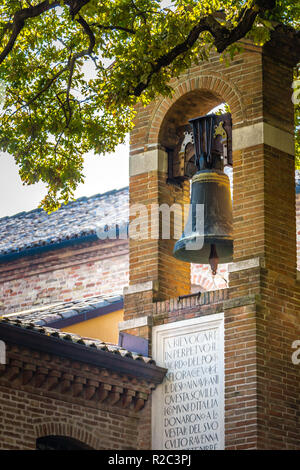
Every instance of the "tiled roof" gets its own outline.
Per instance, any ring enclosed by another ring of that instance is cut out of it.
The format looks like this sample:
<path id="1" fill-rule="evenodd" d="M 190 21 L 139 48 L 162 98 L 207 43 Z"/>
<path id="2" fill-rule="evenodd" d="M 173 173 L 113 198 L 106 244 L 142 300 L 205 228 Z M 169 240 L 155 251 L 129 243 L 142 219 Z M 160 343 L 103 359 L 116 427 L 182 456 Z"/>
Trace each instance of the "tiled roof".
<path id="1" fill-rule="evenodd" d="M 0 320 L 0 324 L 7 324 L 17 328 L 20 328 L 26 330 L 30 330 L 36 333 L 50 337 L 54 337 L 60 340 L 82 345 L 88 348 L 93 348 L 96 350 L 104 351 L 112 354 L 116 354 L 122 357 L 130 358 L 134 360 L 142 361 L 146 364 L 155 364 L 155 361 L 150 358 L 137 353 L 131 352 L 126 349 L 116 345 L 95 339 L 83 337 L 72 333 L 68 333 L 57 330 L 58 329 L 38 325 L 33 322 L 17 319 L 5 318 L 5 317 Z"/>
<path id="2" fill-rule="evenodd" d="M 48 305 L 41 305 L 25 311 L 4 315 L 4 318 L 14 321 L 31 324 L 37 326 L 51 326 L 55 323 L 65 320 L 75 320 L 72 322 L 87 320 L 92 313 L 96 311 L 98 315 L 101 315 L 101 310 L 104 313 L 119 308 L 120 303 L 123 301 L 123 297 L 118 295 L 110 296 L 105 296 L 101 295 L 79 300 L 67 302 L 56 303 Z"/>
<path id="3" fill-rule="evenodd" d="M 0 218 L 0 256 L 21 254 L 30 249 L 55 246 L 67 241 L 73 240 L 76 241 L 85 236 L 96 235 L 96 229 L 108 225 L 117 224 L 121 226 L 128 223 L 129 217 L 129 194 L 128 187 L 117 190 L 115 190 L 102 194 L 80 198 L 75 201 L 63 206 L 58 210 L 51 214 L 47 214 L 43 209 L 38 209 L 28 212 L 22 212 L 13 216 Z M 300 192 L 300 172 L 296 170 L 296 193 Z M 232 169 L 227 167 L 226 172 L 230 178 L 231 188 L 232 186 Z"/>
<path id="4" fill-rule="evenodd" d="M 128 222 L 128 201 L 129 193 L 127 187 L 118 190 L 114 190 L 103 194 L 80 198 L 63 206 L 52 214 L 47 214 L 43 209 L 36 209 L 29 212 L 22 212 L 13 216 L 0 218 L 0 256 L 8 254 L 21 252 L 32 248 L 53 245 L 68 240 L 96 234 L 96 229 L 107 225 L 116 224 L 121 225 Z"/>

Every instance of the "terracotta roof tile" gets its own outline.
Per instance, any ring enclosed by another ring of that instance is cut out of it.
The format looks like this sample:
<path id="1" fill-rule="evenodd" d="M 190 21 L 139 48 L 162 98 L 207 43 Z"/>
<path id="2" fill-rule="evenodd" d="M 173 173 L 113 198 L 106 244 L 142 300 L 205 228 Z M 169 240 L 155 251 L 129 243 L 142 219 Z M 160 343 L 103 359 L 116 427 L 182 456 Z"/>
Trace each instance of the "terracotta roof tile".
<path id="1" fill-rule="evenodd" d="M 4 255 L 16 253 L 33 248 L 54 245 L 67 240 L 76 239 L 84 236 L 95 235 L 98 227 L 102 228 L 112 223 L 120 225 L 128 223 L 128 188 L 117 189 L 103 194 L 99 194 L 89 197 L 83 197 L 65 205 L 53 213 L 47 214 L 43 209 L 36 209 L 29 212 L 22 212 L 10 217 L 5 217 L 0 219 L 0 255 Z"/>
<path id="2" fill-rule="evenodd" d="M 56 303 L 46 306 L 42 304 L 29 310 L 4 315 L 5 318 L 30 324 L 37 326 L 50 326 L 55 322 L 72 318 L 74 320 L 81 315 L 90 313 L 97 310 L 101 315 L 101 309 L 118 307 L 123 300 L 123 297 L 119 295 L 106 296 L 100 295 L 80 300 L 76 300 L 68 302 Z M 78 319 L 78 321 L 82 321 L 82 319 Z"/>
<path id="3" fill-rule="evenodd" d="M 63 341 L 67 341 L 83 345 L 88 348 L 94 348 L 111 354 L 115 354 L 125 358 L 130 358 L 136 361 L 142 361 L 147 364 L 155 364 L 154 360 L 148 357 L 131 352 L 119 346 L 91 338 L 82 337 L 73 333 L 68 333 L 60 331 L 54 328 L 39 326 L 33 322 L 16 319 L 7 318 L 3 317 L 0 321 L 1 322 L 11 325 L 17 328 L 29 329 L 45 336 L 53 336 Z"/>
<path id="4" fill-rule="evenodd" d="M 41 209 L 36 209 L 29 212 L 22 212 L 13 216 L 0 219 L 0 257 L 6 255 L 21 254 L 26 250 L 44 247 L 53 247 L 67 241 L 80 239 L 81 237 L 93 235 L 96 236 L 96 231 L 99 227 L 103 228 L 112 224 L 117 224 L 120 226 L 128 225 L 129 215 L 129 192 L 128 187 L 117 190 L 114 190 L 103 194 L 99 194 L 89 197 L 83 197 L 63 206 L 55 212 L 49 215 Z M 296 191 L 300 193 L 300 172 L 296 170 Z M 228 166 L 225 171 L 229 177 L 232 191 L 232 169 Z"/>

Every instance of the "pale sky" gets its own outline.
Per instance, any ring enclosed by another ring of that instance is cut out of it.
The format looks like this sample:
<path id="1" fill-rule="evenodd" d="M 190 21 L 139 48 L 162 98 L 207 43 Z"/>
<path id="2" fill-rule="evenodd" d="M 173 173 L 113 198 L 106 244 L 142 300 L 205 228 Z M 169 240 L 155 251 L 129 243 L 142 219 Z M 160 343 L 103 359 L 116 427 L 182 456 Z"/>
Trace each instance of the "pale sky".
<path id="1" fill-rule="evenodd" d="M 79 185 L 75 194 L 75 198 L 92 195 L 124 187 L 129 184 L 129 143 L 127 138 L 127 143 L 123 145 L 118 146 L 114 154 L 108 154 L 104 156 L 94 155 L 92 152 L 86 155 L 84 170 L 85 182 Z M 29 211 L 38 207 L 40 202 L 46 194 L 46 187 L 41 183 L 28 186 L 23 186 L 18 172 L 18 168 L 12 156 L 0 152 L 0 217 L 10 216 L 23 211 Z M 95 72 L 93 61 L 85 62 L 83 70 L 86 79 L 92 78 Z M 163 0 L 162 5 L 163 6 L 170 1 Z M 214 111 L 220 107 L 218 107 L 211 111 Z"/>
<path id="2" fill-rule="evenodd" d="M 75 199 L 84 196 L 89 196 L 128 186 L 129 182 L 129 138 L 125 144 L 118 146 L 115 153 L 103 156 L 95 155 L 91 152 L 85 156 L 85 163 L 84 168 L 85 182 L 79 185 L 75 193 Z M 12 156 L 0 152 L 0 217 L 10 216 L 23 211 L 29 211 L 38 207 L 40 202 L 46 194 L 46 187 L 41 183 L 29 186 L 23 186 L 19 176 L 17 167 Z M 214 112 L 220 109 L 224 111 L 223 105 L 219 105 L 210 112 Z"/>
<path id="3" fill-rule="evenodd" d="M 79 185 L 75 193 L 75 198 L 92 195 L 124 187 L 129 184 L 129 138 L 126 143 L 117 147 L 115 153 L 103 156 L 95 155 L 91 152 L 86 155 L 84 169 L 85 182 Z M 29 211 L 38 207 L 40 202 L 46 194 L 46 186 L 41 183 L 28 186 L 23 186 L 18 172 L 18 168 L 12 156 L 0 152 L 0 217 L 10 216 L 23 211 Z M 93 77 L 95 73 L 94 65 L 92 61 L 87 61 L 84 66 L 83 71 L 87 80 Z M 5 88 L 1 92 L 5 92 Z"/>
<path id="4" fill-rule="evenodd" d="M 129 184 L 129 147 L 128 143 L 118 146 L 115 153 L 101 156 L 90 153 L 86 155 L 84 168 L 85 182 L 79 185 L 75 193 L 75 197 L 89 196 L 124 187 Z M 8 154 L 0 153 L 0 217 L 10 216 L 23 211 L 29 211 L 38 207 L 39 203 L 43 198 L 46 193 L 45 185 L 41 183 L 29 186 L 23 186 L 18 173 L 18 168 L 14 161 L 14 158 Z"/>

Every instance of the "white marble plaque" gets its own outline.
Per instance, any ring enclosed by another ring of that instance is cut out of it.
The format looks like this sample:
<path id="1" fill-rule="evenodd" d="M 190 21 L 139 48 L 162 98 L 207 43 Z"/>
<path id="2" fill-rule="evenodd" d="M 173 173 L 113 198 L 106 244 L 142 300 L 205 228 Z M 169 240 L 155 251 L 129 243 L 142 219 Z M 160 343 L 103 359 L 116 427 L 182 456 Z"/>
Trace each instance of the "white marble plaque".
<path id="1" fill-rule="evenodd" d="M 153 357 L 158 365 L 169 369 L 162 384 L 157 387 L 152 396 L 152 448 L 156 450 L 219 450 L 224 448 L 224 314 L 222 313 L 162 325 L 153 328 Z"/>

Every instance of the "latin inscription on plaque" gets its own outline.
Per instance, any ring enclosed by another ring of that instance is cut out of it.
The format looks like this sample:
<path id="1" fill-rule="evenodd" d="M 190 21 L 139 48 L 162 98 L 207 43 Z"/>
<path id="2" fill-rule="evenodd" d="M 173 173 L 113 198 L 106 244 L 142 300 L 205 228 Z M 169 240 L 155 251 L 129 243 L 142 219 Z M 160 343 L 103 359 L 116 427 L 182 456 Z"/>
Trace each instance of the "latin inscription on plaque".
<path id="1" fill-rule="evenodd" d="M 224 362 L 223 313 L 168 324 L 153 328 L 153 357 L 159 365 L 169 369 L 163 383 L 153 393 L 152 410 L 153 448 L 161 450 L 218 450 L 224 448 L 224 391 L 223 387 L 224 369 Z"/>

